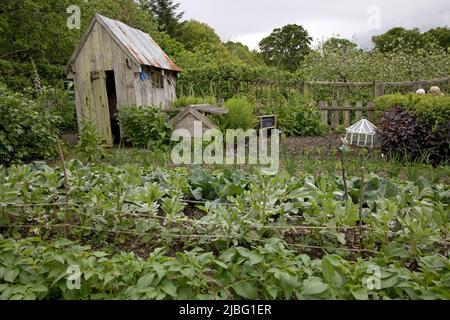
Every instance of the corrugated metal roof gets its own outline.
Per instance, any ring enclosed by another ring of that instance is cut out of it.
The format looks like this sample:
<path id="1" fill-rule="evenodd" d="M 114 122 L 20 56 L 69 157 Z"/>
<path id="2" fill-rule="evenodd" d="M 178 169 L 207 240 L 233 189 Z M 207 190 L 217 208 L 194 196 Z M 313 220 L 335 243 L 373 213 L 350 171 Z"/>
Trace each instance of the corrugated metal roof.
<path id="1" fill-rule="evenodd" d="M 176 71 L 180 72 L 181 70 L 165 53 L 152 38 L 150 35 L 142 31 L 131 27 L 119 21 L 108 18 L 101 15 L 97 14 L 97 18 L 101 20 L 108 29 L 116 36 L 117 40 L 121 42 L 133 57 L 141 64 L 155 67 L 163 69 Z"/>

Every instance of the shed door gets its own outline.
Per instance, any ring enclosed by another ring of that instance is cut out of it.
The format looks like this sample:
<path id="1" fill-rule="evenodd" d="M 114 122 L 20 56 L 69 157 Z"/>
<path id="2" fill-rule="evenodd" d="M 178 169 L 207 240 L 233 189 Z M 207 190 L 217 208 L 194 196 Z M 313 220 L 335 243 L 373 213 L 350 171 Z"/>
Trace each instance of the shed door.
<path id="1" fill-rule="evenodd" d="M 96 118 L 96 124 L 98 129 L 98 133 L 101 141 L 109 146 L 113 145 L 110 122 L 109 108 L 108 101 L 108 97 L 106 87 L 106 74 L 104 70 L 91 73 L 91 78 L 94 97 L 95 112 Z"/>

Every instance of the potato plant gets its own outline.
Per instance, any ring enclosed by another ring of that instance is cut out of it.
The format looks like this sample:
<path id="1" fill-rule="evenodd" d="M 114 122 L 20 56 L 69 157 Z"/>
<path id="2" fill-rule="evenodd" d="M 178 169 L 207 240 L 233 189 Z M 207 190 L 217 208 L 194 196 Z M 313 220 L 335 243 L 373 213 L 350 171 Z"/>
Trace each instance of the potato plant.
<path id="1" fill-rule="evenodd" d="M 120 167 L 103 164 L 89 165 L 73 160 L 66 164 L 69 190 L 64 189 L 64 176 L 61 169 L 38 162 L 31 164 L 0 169 L 0 299 L 332 299 L 450 299 L 450 221 L 449 206 L 450 190 L 446 184 L 431 184 L 424 177 L 413 181 L 393 181 L 371 174 L 365 176 L 363 197 L 361 197 L 361 178 L 348 177 L 348 199 L 344 195 L 344 188 L 341 177 L 333 175 L 312 176 L 306 173 L 293 177 L 285 173 L 270 177 L 236 170 L 166 169 L 128 165 Z M 68 267 L 76 265 L 81 273 L 80 289 L 68 290 Z M 372 270 L 377 270 L 376 286 L 368 284 L 373 278 Z"/>

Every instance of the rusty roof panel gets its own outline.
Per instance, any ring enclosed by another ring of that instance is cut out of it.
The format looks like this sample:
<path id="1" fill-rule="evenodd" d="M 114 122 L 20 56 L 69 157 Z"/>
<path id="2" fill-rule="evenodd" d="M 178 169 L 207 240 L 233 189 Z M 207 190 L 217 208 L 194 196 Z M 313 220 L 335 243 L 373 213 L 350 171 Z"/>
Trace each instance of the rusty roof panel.
<path id="1" fill-rule="evenodd" d="M 130 53 L 141 64 L 156 67 L 158 68 L 180 72 L 181 70 L 165 53 L 151 37 L 150 35 L 139 30 L 131 27 L 119 21 L 110 19 L 101 15 L 97 14 L 98 18 L 104 23 L 123 45 L 127 48 Z"/>

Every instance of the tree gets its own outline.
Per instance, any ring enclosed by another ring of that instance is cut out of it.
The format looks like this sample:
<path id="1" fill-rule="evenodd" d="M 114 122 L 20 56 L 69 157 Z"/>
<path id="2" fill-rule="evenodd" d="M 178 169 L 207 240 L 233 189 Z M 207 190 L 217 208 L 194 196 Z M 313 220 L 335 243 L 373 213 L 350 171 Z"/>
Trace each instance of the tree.
<path id="1" fill-rule="evenodd" d="M 357 49 L 357 44 L 346 39 L 336 38 L 337 37 L 332 37 L 325 41 L 322 46 L 322 52 L 325 54 L 334 52 L 339 51 L 341 51 L 345 53 Z"/>
<path id="2" fill-rule="evenodd" d="M 401 27 L 397 27 L 391 29 L 385 33 L 381 35 L 375 36 L 372 39 L 376 50 L 382 53 L 387 53 L 397 51 L 410 51 L 408 52 L 416 51 L 420 49 L 426 49 L 430 47 L 434 44 L 436 44 L 436 40 L 432 38 L 427 34 L 420 33 L 420 29 L 416 28 L 409 30 L 405 29 Z"/>
<path id="3" fill-rule="evenodd" d="M 450 28 L 446 27 L 440 27 L 429 30 L 425 34 L 430 36 L 434 38 L 441 47 L 447 50 L 450 48 Z"/>
<path id="4" fill-rule="evenodd" d="M 185 12 L 177 12 L 180 5 L 180 3 L 176 3 L 174 4 L 172 0 L 141 0 L 140 5 L 144 10 L 149 11 L 153 14 L 156 15 L 160 30 L 168 33 L 172 37 L 176 37 L 179 33 L 180 26 L 180 22 Z"/>
<path id="5" fill-rule="evenodd" d="M 182 23 L 178 40 L 183 43 L 186 49 L 192 51 L 201 46 L 201 44 L 206 43 L 217 44 L 221 43 L 220 37 L 216 34 L 215 30 L 206 24 L 195 20 L 190 20 Z"/>
<path id="6" fill-rule="evenodd" d="M 260 53 L 255 50 L 251 51 L 250 50 L 247 46 L 239 42 L 235 42 L 229 41 L 225 43 L 225 46 L 232 55 L 238 59 L 249 65 L 254 65 L 252 66 L 260 65 L 264 65 L 264 62 Z"/>
<path id="7" fill-rule="evenodd" d="M 265 38 L 259 43 L 259 47 L 263 56 L 267 63 L 279 66 L 288 70 L 293 71 L 297 70 L 301 63 L 311 50 L 310 48 L 310 44 L 312 40 L 307 31 L 301 26 L 294 24 L 289 24 L 280 29 L 280 28 L 275 29 L 269 36 Z"/>

